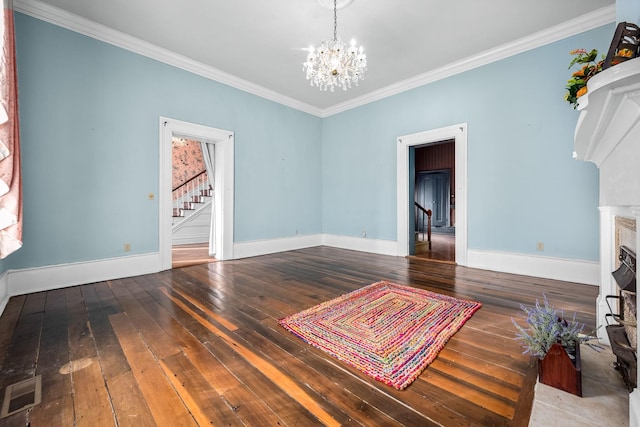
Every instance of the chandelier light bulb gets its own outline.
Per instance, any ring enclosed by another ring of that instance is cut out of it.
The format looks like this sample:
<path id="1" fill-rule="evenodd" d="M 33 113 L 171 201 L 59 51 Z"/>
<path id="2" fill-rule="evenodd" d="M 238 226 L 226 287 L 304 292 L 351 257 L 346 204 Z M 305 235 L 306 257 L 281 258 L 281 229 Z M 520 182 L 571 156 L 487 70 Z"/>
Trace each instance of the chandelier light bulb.
<path id="1" fill-rule="evenodd" d="M 313 46 L 309 46 L 307 58 L 303 65 L 303 69 L 306 73 L 306 77 L 311 86 L 317 86 L 323 91 L 329 90 L 333 92 L 336 86 L 346 90 L 353 84 L 357 86 L 359 81 L 363 79 L 367 66 L 366 56 L 362 46 L 358 47 L 355 39 L 351 39 L 349 46 L 337 37 L 337 1 L 334 0 L 334 39 L 330 41 L 322 41 L 317 51 Z"/>

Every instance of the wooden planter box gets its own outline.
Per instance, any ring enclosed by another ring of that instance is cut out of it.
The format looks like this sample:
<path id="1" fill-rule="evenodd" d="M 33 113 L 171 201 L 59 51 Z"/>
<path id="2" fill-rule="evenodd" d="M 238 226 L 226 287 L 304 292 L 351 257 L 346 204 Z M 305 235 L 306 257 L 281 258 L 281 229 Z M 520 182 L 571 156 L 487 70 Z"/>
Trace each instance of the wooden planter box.
<path id="1" fill-rule="evenodd" d="M 538 371 L 539 381 L 544 384 L 557 388 L 575 395 L 582 397 L 581 369 L 580 356 L 580 346 L 577 342 L 576 349 L 575 362 L 570 359 L 562 345 L 558 343 L 552 345 L 552 346 L 543 359 L 538 359 Z"/>

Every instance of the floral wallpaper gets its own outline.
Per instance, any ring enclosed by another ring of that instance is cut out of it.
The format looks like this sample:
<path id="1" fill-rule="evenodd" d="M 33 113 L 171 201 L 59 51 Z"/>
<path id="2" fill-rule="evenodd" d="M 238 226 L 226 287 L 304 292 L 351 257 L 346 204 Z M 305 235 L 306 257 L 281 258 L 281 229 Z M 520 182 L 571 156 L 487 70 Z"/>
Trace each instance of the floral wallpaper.
<path id="1" fill-rule="evenodd" d="M 195 176 L 202 172 L 205 168 L 200 142 L 196 141 L 175 138 L 172 142 L 172 188 L 176 188 Z"/>

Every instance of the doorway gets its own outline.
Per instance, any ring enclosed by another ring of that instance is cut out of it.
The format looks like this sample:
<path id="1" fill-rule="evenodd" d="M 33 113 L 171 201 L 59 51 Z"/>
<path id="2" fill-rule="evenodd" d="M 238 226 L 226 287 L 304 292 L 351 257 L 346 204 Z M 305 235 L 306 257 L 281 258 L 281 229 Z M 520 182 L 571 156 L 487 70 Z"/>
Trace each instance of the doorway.
<path id="1" fill-rule="evenodd" d="M 160 129 L 159 188 L 158 194 L 159 204 L 159 249 L 161 261 L 161 270 L 172 269 L 172 141 L 174 137 L 205 141 L 215 147 L 214 172 L 213 205 L 215 222 L 212 232 L 214 236 L 210 246 L 215 249 L 216 259 L 221 260 L 233 259 L 234 179 L 234 136 L 233 132 L 167 118 L 160 116 L 159 125 Z"/>
<path id="2" fill-rule="evenodd" d="M 416 205 L 415 216 L 415 242 L 410 255 L 423 259 L 442 262 L 455 263 L 455 228 L 450 220 L 452 208 L 450 202 L 452 194 L 450 183 L 450 170 L 416 172 L 414 196 Z"/>
<path id="3" fill-rule="evenodd" d="M 397 254 L 401 256 L 409 256 L 415 249 L 415 231 L 416 217 L 415 198 L 417 170 L 416 159 L 416 152 L 418 148 L 436 145 L 450 140 L 454 150 L 454 169 L 450 174 L 450 191 L 448 198 L 449 223 L 437 228 L 444 233 L 433 233 L 432 238 L 448 239 L 452 244 L 450 249 L 456 264 L 467 265 L 467 132 L 467 123 L 397 137 Z M 441 209 L 439 221 L 447 222 L 446 207 L 444 215 Z M 441 172 L 443 168 L 433 168 L 428 172 Z M 447 205 L 441 201 L 446 200 L 443 196 L 440 203 Z M 440 184 L 441 190 L 436 191 L 445 192 Z M 437 188 L 437 183 L 431 188 Z"/>
<path id="4" fill-rule="evenodd" d="M 215 262 L 216 245 L 215 232 L 215 212 L 213 200 L 215 184 L 214 180 L 215 144 L 202 140 L 196 140 L 188 138 L 179 138 L 174 135 L 172 139 L 172 268 L 176 268 L 201 264 Z"/>

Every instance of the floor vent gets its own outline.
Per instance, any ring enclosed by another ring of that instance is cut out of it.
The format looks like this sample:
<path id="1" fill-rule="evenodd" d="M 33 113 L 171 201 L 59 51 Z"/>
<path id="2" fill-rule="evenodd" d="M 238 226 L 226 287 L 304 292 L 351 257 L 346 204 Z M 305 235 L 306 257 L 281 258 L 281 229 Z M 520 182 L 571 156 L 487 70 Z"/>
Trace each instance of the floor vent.
<path id="1" fill-rule="evenodd" d="M 7 386 L 2 407 L 0 414 L 0 419 L 4 418 L 26 409 L 33 407 L 41 402 L 41 375 Z"/>

